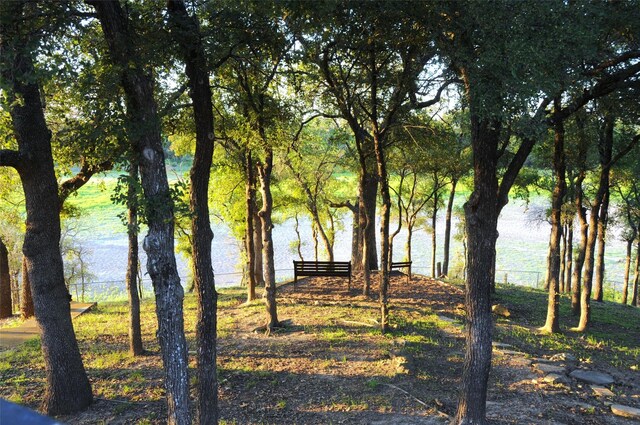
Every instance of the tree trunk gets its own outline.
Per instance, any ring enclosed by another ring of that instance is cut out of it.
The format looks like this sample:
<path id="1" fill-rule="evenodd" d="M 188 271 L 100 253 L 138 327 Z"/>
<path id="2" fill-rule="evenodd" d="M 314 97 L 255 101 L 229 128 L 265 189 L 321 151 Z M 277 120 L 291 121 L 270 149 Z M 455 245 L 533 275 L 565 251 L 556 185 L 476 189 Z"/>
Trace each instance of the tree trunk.
<path id="1" fill-rule="evenodd" d="M 632 251 L 633 243 L 633 239 L 627 239 L 626 250 L 625 264 L 623 285 L 622 300 L 622 304 L 626 305 L 628 301 L 628 290 L 629 284 L 630 268 Z"/>
<path id="2" fill-rule="evenodd" d="M 60 226 L 58 188 L 55 174 L 51 148 L 51 134 L 46 124 L 41 101 L 41 93 L 34 77 L 35 72 L 28 48 L 32 40 L 22 39 L 22 34 L 31 34 L 23 28 L 23 2 L 16 2 L 11 5 L 12 19 L 7 25 L 10 29 L 0 42 L 0 56 L 4 65 L 1 76 L 5 83 L 5 95 L 12 121 L 15 137 L 18 142 L 17 160 L 13 165 L 19 173 L 25 197 L 26 229 L 23 247 L 23 270 L 26 286 L 31 289 L 36 320 L 40 329 L 42 350 L 45 366 L 47 387 L 40 408 L 49 415 L 69 414 L 83 409 L 93 402 L 92 392 L 81 358 L 71 319 L 68 292 L 65 285 L 62 257 L 60 250 Z"/>
<path id="3" fill-rule="evenodd" d="M 471 113 L 471 129 L 474 169 L 474 189 L 464 208 L 468 242 L 468 265 L 465 297 L 466 313 L 466 324 L 465 328 L 466 344 L 464 366 L 459 400 L 454 424 L 485 424 L 487 387 L 491 365 L 492 345 L 491 286 L 494 279 L 492 273 L 497 231 L 498 208 L 497 151 L 501 125 L 498 121 L 482 119 Z"/>
<path id="4" fill-rule="evenodd" d="M 640 238 L 637 243 L 636 252 L 636 258 L 634 276 L 633 287 L 632 300 L 631 305 L 638 307 L 640 306 L 640 295 L 639 290 L 640 290 L 639 286 L 640 276 Z"/>
<path id="5" fill-rule="evenodd" d="M 21 318 L 26 319 L 30 318 L 34 316 L 34 303 L 32 295 L 31 285 L 28 272 L 27 271 L 27 259 L 23 255 L 22 262 L 22 288 L 20 309 L 21 311 Z"/>
<path id="6" fill-rule="evenodd" d="M 254 250 L 254 255 L 255 263 L 254 272 L 257 286 L 264 287 L 265 285 L 263 262 L 263 240 L 262 221 L 259 216 L 256 205 L 256 203 L 254 203 Z"/>
<path id="7" fill-rule="evenodd" d="M 562 293 L 566 292 L 565 281 L 566 254 L 567 246 L 567 226 L 565 223 L 562 227 L 561 247 L 560 254 L 559 277 L 559 292 Z"/>
<path id="8" fill-rule="evenodd" d="M 247 290 L 247 303 L 256 299 L 256 285 L 255 262 L 256 256 L 254 238 L 254 225 L 255 197 L 255 177 L 253 172 L 254 166 L 250 149 L 247 149 L 245 156 L 245 174 L 246 176 L 245 191 L 246 215 L 245 220 L 246 227 L 245 240 L 245 245 L 247 260 L 246 268 L 248 277 Z"/>
<path id="9" fill-rule="evenodd" d="M 588 141 L 584 129 L 585 125 L 583 119 L 577 114 L 576 121 L 578 129 L 578 153 L 577 157 L 578 165 L 578 174 L 574 185 L 576 214 L 578 218 L 580 239 L 580 243 L 576 257 L 572 277 L 572 295 L 571 299 L 572 309 L 572 313 L 575 317 L 580 315 L 581 284 L 581 277 L 583 269 L 587 246 L 589 230 L 584 202 L 583 182 L 586 176 L 586 165 Z"/>
<path id="10" fill-rule="evenodd" d="M 1 238 L 0 241 L 0 319 L 11 317 L 13 314 L 12 302 L 11 283 L 9 264 L 8 250 Z"/>
<path id="11" fill-rule="evenodd" d="M 320 217 L 316 207 L 314 206 L 311 210 L 312 217 L 315 224 L 316 230 L 323 242 L 327 255 L 329 261 L 333 262 L 334 258 L 333 245 L 329 239 L 320 220 Z"/>
<path id="12" fill-rule="evenodd" d="M 437 218 L 438 209 L 439 195 L 438 191 L 435 191 L 433 199 L 434 205 L 432 213 L 432 225 L 431 246 L 432 250 L 431 261 L 431 274 L 432 278 L 437 278 L 436 273 L 436 258 L 437 238 L 436 234 Z M 437 178 L 433 180 L 437 182 Z"/>
<path id="13" fill-rule="evenodd" d="M 270 184 L 273 164 L 273 154 L 270 148 L 267 148 L 266 155 L 264 163 L 259 165 L 258 169 L 261 187 L 262 200 L 263 204 L 259 214 L 262 224 L 263 264 L 265 283 L 265 297 L 268 320 L 266 325 L 268 329 L 273 329 L 280 326 L 277 314 L 276 293 L 276 286 L 274 260 L 274 251 L 272 235 L 272 230 L 273 226 L 271 214 L 272 214 L 273 203 Z"/>
<path id="14" fill-rule="evenodd" d="M 352 266 L 354 270 L 362 268 L 362 254 L 363 250 L 360 244 L 361 232 L 362 234 L 361 228 L 359 224 L 359 201 L 349 208 L 353 215 L 352 222 L 352 229 L 351 252 L 351 260 Z"/>
<path id="15" fill-rule="evenodd" d="M 443 263 L 443 269 L 442 271 L 445 276 L 448 276 L 449 271 L 450 244 L 452 221 L 452 214 L 454 202 L 457 183 L 458 180 L 454 178 L 451 183 L 451 189 L 448 202 L 446 211 L 445 224 Z"/>
<path id="16" fill-rule="evenodd" d="M 296 235 L 297 239 L 296 248 L 299 260 L 304 262 L 304 259 L 301 248 L 302 244 L 301 233 L 300 235 L 299 226 L 299 221 L 298 214 L 296 211 L 294 218 L 295 222 L 295 226 L 294 228 Z"/>
<path id="17" fill-rule="evenodd" d="M 153 77 L 144 70 L 146 65 L 139 63 L 139 56 L 133 52 L 137 44 L 136 35 L 118 1 L 90 1 L 98 15 L 113 63 L 121 69 L 121 82 L 125 95 L 130 138 L 139 155 L 141 180 L 145 198 L 148 204 L 147 219 L 149 230 L 142 246 L 148 254 L 147 270 L 152 280 L 156 297 L 156 311 L 158 323 L 157 334 L 164 366 L 166 395 L 168 403 L 168 424 L 186 425 L 191 423 L 189 395 L 188 360 L 183 318 L 183 305 L 184 291 L 178 274 L 174 251 L 174 221 L 173 206 L 165 167 L 160 125 L 153 93 Z"/>
<path id="18" fill-rule="evenodd" d="M 360 223 L 361 223 L 363 243 L 366 238 L 366 244 L 362 243 L 363 249 L 363 255 L 368 255 L 368 263 L 370 270 L 378 270 L 378 265 L 377 246 L 375 229 L 376 205 L 378 186 L 378 180 L 375 176 L 367 174 L 362 179 L 361 184 L 363 189 L 359 198 L 360 200 L 359 210 L 361 214 Z M 363 225 L 363 220 L 365 224 Z"/>
<path id="19" fill-rule="evenodd" d="M 595 277 L 594 300 L 601 303 L 603 300 L 603 287 L 605 272 L 605 262 L 604 258 L 605 254 L 605 243 L 608 220 L 608 211 L 610 194 L 609 181 L 609 173 L 607 173 L 605 191 L 600 210 L 600 214 L 598 222 L 598 227 L 597 254 L 595 266 Z"/>
<path id="20" fill-rule="evenodd" d="M 568 222 L 567 229 L 566 248 L 565 253 L 566 257 L 565 262 L 565 292 L 571 292 L 571 281 L 573 262 L 572 263 L 573 255 L 573 217 L 571 217 Z"/>
<path id="21" fill-rule="evenodd" d="M 379 273 L 380 283 L 379 291 L 380 295 L 379 298 L 381 313 L 381 333 L 386 333 L 388 329 L 388 293 L 390 262 L 389 253 L 390 255 L 389 244 L 390 220 L 391 199 L 384 151 L 383 142 L 378 134 L 374 134 L 374 142 L 378 171 L 378 176 L 380 183 L 380 189 L 382 201 L 381 213 L 380 242 L 381 261 Z"/>
<path id="22" fill-rule="evenodd" d="M 141 332 L 140 309 L 140 300 L 138 292 L 138 285 L 137 278 L 139 263 L 138 238 L 139 229 L 136 185 L 138 184 L 138 163 L 137 159 L 132 159 L 130 163 L 127 206 L 128 204 L 128 260 L 126 276 L 128 298 L 129 302 L 129 352 L 135 356 L 143 355 L 144 351 Z"/>
<path id="23" fill-rule="evenodd" d="M 314 261 L 318 261 L 319 259 L 319 245 L 317 227 L 316 229 L 315 223 L 312 222 L 311 226 L 313 243 L 314 257 Z"/>
<path id="24" fill-rule="evenodd" d="M 405 261 L 407 261 L 411 262 L 412 260 L 412 241 L 413 229 L 414 227 L 412 223 L 411 225 L 407 225 L 407 237 L 405 247 Z"/>
<path id="25" fill-rule="evenodd" d="M 601 167 L 597 193 L 593 201 L 590 212 L 589 225 L 590 230 L 587 241 L 583 274 L 582 279 L 582 286 L 580 320 L 577 329 L 579 331 L 585 331 L 589 325 L 590 319 L 590 300 L 592 288 L 594 266 L 595 260 L 595 248 L 598 231 L 599 212 L 606 193 L 609 187 L 609 171 L 611 166 L 611 162 L 613 143 L 613 135 L 614 121 L 612 117 L 606 116 L 604 126 L 600 139 L 600 161 Z"/>
<path id="26" fill-rule="evenodd" d="M 544 332 L 555 333 L 560 332 L 559 319 L 559 307 L 560 247 L 562 236 L 562 207 L 566 190 L 566 183 L 565 176 L 566 172 L 565 163 L 564 140 L 564 126 L 562 121 L 557 121 L 555 125 L 554 150 L 553 165 L 555 177 L 555 185 L 552 196 L 551 223 L 551 230 L 549 246 L 548 267 L 549 285 L 547 313 L 545 325 L 540 329 Z M 555 109 L 558 110 L 560 101 L 556 101 Z"/>
<path id="27" fill-rule="evenodd" d="M 197 297 L 197 313 L 196 334 L 197 356 L 197 420 L 199 424 L 215 424 L 218 420 L 218 397 L 216 341 L 217 335 L 217 295 L 211 253 L 213 234 L 211 228 L 209 206 L 209 185 L 214 147 L 214 121 L 207 61 L 196 16 L 189 16 L 183 0 L 169 0 L 167 4 L 171 22 L 175 26 L 174 37 L 179 45 L 185 65 L 185 71 L 188 78 L 189 92 L 193 107 L 196 136 L 196 147 L 190 174 L 190 204 L 192 243 L 191 247 L 195 268 L 194 278 Z"/>
<path id="28" fill-rule="evenodd" d="M 371 197 L 365 193 L 368 186 L 366 182 L 372 180 L 364 175 L 362 171 L 361 172 L 359 184 L 359 219 L 361 252 L 362 252 L 361 257 L 362 262 L 361 264 L 363 275 L 363 295 L 369 296 L 371 283 L 370 282 L 370 273 L 372 265 L 369 253 L 372 249 L 370 246 L 371 242 L 370 234 L 370 230 L 374 227 L 372 222 L 375 216 L 371 217 L 369 215 L 369 210 L 365 201 Z"/>

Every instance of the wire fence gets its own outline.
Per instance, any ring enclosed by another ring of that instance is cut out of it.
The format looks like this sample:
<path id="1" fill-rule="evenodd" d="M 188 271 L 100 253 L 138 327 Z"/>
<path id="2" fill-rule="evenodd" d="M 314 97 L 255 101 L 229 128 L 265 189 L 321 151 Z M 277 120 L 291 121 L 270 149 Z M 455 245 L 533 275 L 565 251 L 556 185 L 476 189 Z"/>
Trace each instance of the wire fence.
<path id="1" fill-rule="evenodd" d="M 89 301 L 93 302 L 116 301 L 128 300 L 128 294 L 126 280 L 109 280 L 107 281 L 97 281 L 77 282 L 68 284 L 68 289 L 73 300 L 84 302 Z M 217 288 L 237 286 L 243 284 L 244 272 L 230 272 L 228 273 L 215 273 L 215 284 Z M 152 281 L 149 277 L 144 277 L 138 281 L 138 292 L 141 299 L 152 297 L 154 296 Z M 288 281 L 293 279 L 293 268 L 276 269 L 276 282 L 279 283 Z M 188 276 L 180 276 L 181 281 L 186 290 L 190 289 L 192 278 Z"/>
<path id="2" fill-rule="evenodd" d="M 74 300 L 82 302 L 88 301 L 97 302 L 127 300 L 128 296 L 125 280 L 110 280 L 108 281 L 92 281 L 81 283 L 73 283 L 68 286 L 70 294 Z M 518 270 L 496 269 L 496 282 L 526 286 L 540 289 L 544 287 L 545 281 L 545 272 L 530 270 Z M 243 272 L 215 273 L 215 283 L 217 288 L 236 286 L 243 284 Z M 604 280 L 604 298 L 611 301 L 620 301 L 622 297 L 623 283 Z M 153 297 L 153 287 L 150 279 L 146 277 L 139 281 L 139 294 L 141 298 Z M 284 269 L 276 269 L 276 282 L 279 283 L 293 280 L 293 268 Z M 431 266 L 416 265 L 411 268 L 415 271 L 421 271 L 426 275 L 431 275 Z M 187 276 L 179 276 L 186 290 L 191 284 L 191 278 Z"/>

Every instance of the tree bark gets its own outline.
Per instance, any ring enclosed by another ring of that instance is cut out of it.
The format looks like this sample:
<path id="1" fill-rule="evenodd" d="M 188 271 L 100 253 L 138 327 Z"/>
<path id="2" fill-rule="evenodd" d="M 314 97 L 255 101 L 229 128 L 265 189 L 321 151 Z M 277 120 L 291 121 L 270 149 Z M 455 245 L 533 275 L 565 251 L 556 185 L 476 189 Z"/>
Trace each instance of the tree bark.
<path id="1" fill-rule="evenodd" d="M 579 331 L 585 331 L 589 325 L 590 319 L 590 302 L 592 287 L 595 258 L 595 247 L 597 238 L 598 230 L 599 213 L 605 194 L 609 187 L 609 173 L 611 165 L 613 142 L 613 135 L 614 121 L 612 117 L 606 116 L 604 126 L 600 139 L 600 161 L 601 167 L 597 193 L 592 203 L 590 212 L 589 225 L 590 230 L 587 241 L 586 247 L 584 268 L 582 278 L 581 308 L 579 323 L 577 329 Z"/>
<path id="2" fill-rule="evenodd" d="M 560 331 L 559 321 L 560 257 L 560 246 L 563 232 L 562 219 L 562 207 L 566 190 L 566 175 L 564 144 L 564 126 L 562 121 L 558 120 L 554 125 L 554 150 L 553 165 L 555 177 L 555 185 L 552 196 L 551 217 L 551 230 L 549 246 L 548 267 L 549 285 L 547 313 L 545 325 L 541 329 L 543 332 L 556 333 Z M 559 110 L 559 100 L 556 101 L 555 109 Z"/>
<path id="3" fill-rule="evenodd" d="M 0 319 L 11 317 L 13 314 L 12 300 L 11 283 L 8 250 L 1 238 L 0 240 Z"/>
<path id="4" fill-rule="evenodd" d="M 147 253 L 147 270 L 152 280 L 156 297 L 156 311 L 158 322 L 157 334 L 164 366 L 166 395 L 168 403 L 168 424 L 191 425 L 187 348 L 184 331 L 183 312 L 184 291 L 178 274 L 174 251 L 174 221 L 173 206 L 165 166 L 159 119 L 153 93 L 153 78 L 145 69 L 134 49 L 138 44 L 135 33 L 118 1 L 88 1 L 96 10 L 108 46 L 112 61 L 120 69 L 127 110 L 129 138 L 139 155 L 141 180 L 147 206 L 148 233 L 144 240 L 143 247 Z"/>
<path id="5" fill-rule="evenodd" d="M 412 260 L 412 241 L 413 229 L 413 225 L 407 227 L 407 237 L 405 247 L 405 260 L 411 262 Z"/>
<path id="6" fill-rule="evenodd" d="M 144 353 L 141 330 L 140 311 L 140 302 L 137 278 L 139 263 L 138 236 L 139 231 L 138 214 L 138 203 L 136 187 L 138 183 L 138 163 L 137 159 L 132 159 L 130 163 L 128 191 L 128 260 L 126 276 L 128 298 L 129 302 L 129 352 L 135 356 L 143 355 Z"/>
<path id="7" fill-rule="evenodd" d="M 589 226 L 587 221 L 586 210 L 584 206 L 584 196 L 583 185 L 586 175 L 586 165 L 588 141 L 584 129 L 585 125 L 584 120 L 580 115 L 576 115 L 576 124 L 578 128 L 578 152 L 577 156 L 578 166 L 578 174 L 574 185 L 576 214 L 578 218 L 580 239 L 578 251 L 575 260 L 574 268 L 572 276 L 572 293 L 571 300 L 573 316 L 579 316 L 581 307 L 581 277 L 583 269 L 587 246 Z"/>
<path id="8" fill-rule="evenodd" d="M 245 174 L 246 176 L 245 191 L 246 215 L 245 220 L 246 227 L 245 240 L 245 245 L 247 260 L 247 266 L 246 264 L 248 278 L 247 287 L 247 303 L 256 299 L 256 285 L 255 262 L 256 255 L 255 251 L 254 234 L 255 189 L 255 184 L 254 167 L 251 150 L 247 149 L 245 155 Z"/>
<path id="9" fill-rule="evenodd" d="M 378 176 L 380 183 L 380 189 L 382 201 L 381 213 L 380 242 L 381 261 L 379 273 L 380 282 L 379 293 L 379 298 L 381 313 L 381 333 L 386 333 L 388 329 L 388 295 L 390 260 L 389 240 L 390 224 L 390 217 L 391 201 L 388 178 L 386 167 L 386 159 L 384 153 L 383 141 L 378 134 L 374 133 L 374 142 L 378 171 Z"/>
<path id="10" fill-rule="evenodd" d="M 26 229 L 23 247 L 23 272 L 33 297 L 34 311 L 41 335 L 41 345 L 45 366 L 47 387 L 40 408 L 49 415 L 69 414 L 83 409 L 91 403 L 93 398 L 90 384 L 85 371 L 71 320 L 68 292 L 64 280 L 63 264 L 60 249 L 60 226 L 58 189 L 51 148 L 51 135 L 45 120 L 40 89 L 35 79 L 35 69 L 28 49 L 32 40 L 27 39 L 21 34 L 32 34 L 23 28 L 24 2 L 14 2 L 5 12 L 9 13 L 10 20 L 3 16 L 2 37 L 0 44 L 0 55 L 5 66 L 2 73 L 13 126 L 13 130 L 19 147 L 18 160 L 14 165 L 20 176 L 25 197 Z"/>
<path id="11" fill-rule="evenodd" d="M 451 188 L 448 202 L 446 212 L 445 221 L 445 225 L 443 263 L 443 274 L 448 277 L 449 271 L 450 243 L 451 235 L 452 219 L 452 215 L 457 183 L 459 181 L 454 178 L 451 182 Z"/>
<path id="12" fill-rule="evenodd" d="M 634 276 L 633 287 L 632 300 L 631 305 L 638 307 L 640 306 L 640 295 L 639 290 L 640 290 L 639 286 L 640 276 L 640 240 L 639 238 L 636 248 L 636 258 Z"/>
<path id="13" fill-rule="evenodd" d="M 605 243 L 608 220 L 608 213 L 610 193 L 609 174 L 607 172 L 605 191 L 600 211 L 598 226 L 597 255 L 595 265 L 595 277 L 594 300 L 601 303 L 603 300 L 603 287 L 605 272 L 605 259 L 604 261 L 606 243 Z"/>
<path id="14" fill-rule="evenodd" d="M 366 183 L 374 180 L 367 176 L 361 171 L 359 182 L 359 209 L 359 224 L 360 230 L 359 234 L 360 238 L 359 242 L 361 249 L 361 269 L 363 273 L 363 295 L 369 296 L 371 283 L 370 282 L 370 273 L 372 266 L 370 252 L 372 250 L 370 246 L 372 242 L 369 236 L 373 227 L 373 222 L 376 216 L 370 216 L 370 213 L 367 202 L 372 197 L 365 192 L 373 185 Z M 375 193 L 373 197 L 375 200 Z"/>
<path id="15" fill-rule="evenodd" d="M 22 283 L 21 302 L 20 306 L 21 312 L 21 318 L 26 319 L 30 318 L 34 316 L 34 303 L 32 295 L 31 285 L 29 275 L 27 269 L 27 259 L 23 255 L 22 264 Z"/>
<path id="16" fill-rule="evenodd" d="M 566 290 L 565 285 L 565 273 L 566 261 L 567 239 L 567 225 L 563 223 L 562 228 L 562 235 L 560 245 L 561 246 L 560 253 L 559 278 L 559 292 L 563 294 Z"/>
<path id="17" fill-rule="evenodd" d="M 491 287 L 494 280 L 493 271 L 493 264 L 497 232 L 498 206 L 497 153 L 501 122 L 487 119 L 481 119 L 471 111 L 471 133 L 473 152 L 474 174 L 474 190 L 464 207 L 468 242 L 468 261 L 465 297 L 466 313 L 466 324 L 465 328 L 466 344 L 462 382 L 456 416 L 454 424 L 485 424 L 487 387 L 491 365 L 493 324 L 491 313 Z"/>
<path id="18" fill-rule="evenodd" d="M 566 257 L 565 262 L 565 292 L 571 292 L 571 281 L 573 262 L 573 221 L 574 217 L 570 217 L 567 227 L 566 249 L 565 254 Z"/>
<path id="19" fill-rule="evenodd" d="M 265 281 L 265 297 L 267 314 L 268 320 L 266 325 L 268 329 L 273 329 L 281 326 L 277 315 L 276 292 L 276 286 L 274 260 L 274 251 L 272 235 L 273 224 L 271 214 L 272 216 L 273 201 L 271 191 L 271 176 L 273 165 L 273 154 L 271 149 L 267 148 L 264 162 L 258 166 L 261 191 L 263 204 L 259 214 L 262 224 L 263 266 Z"/>
<path id="20" fill-rule="evenodd" d="M 256 282 L 256 286 L 264 287 L 265 285 L 263 262 L 263 240 L 262 221 L 259 216 L 254 197 L 254 202 L 253 206 L 254 210 L 254 215 L 253 219 L 254 225 L 254 258 L 255 260 L 254 271 Z"/>
<path id="21" fill-rule="evenodd" d="M 437 219 L 439 196 L 439 190 L 434 193 L 433 199 L 434 205 L 432 213 L 432 228 L 431 243 L 432 247 L 431 264 L 431 274 L 432 278 L 437 278 L 436 273 L 436 260 L 437 238 L 436 233 Z M 437 177 L 433 180 L 437 182 Z"/>
<path id="22" fill-rule="evenodd" d="M 359 224 L 359 200 L 349 209 L 352 213 L 352 230 L 351 253 L 351 261 L 353 269 L 360 269 L 362 262 L 362 254 L 363 250 L 360 244 L 362 229 Z"/>
<path id="23" fill-rule="evenodd" d="M 189 94 L 192 101 L 196 134 L 196 147 L 190 174 L 190 211 L 191 215 L 192 251 L 194 263 L 194 275 L 197 303 L 196 343 L 197 347 L 197 421 L 200 425 L 218 423 L 218 397 L 216 341 L 217 335 L 217 295 L 211 255 L 212 234 L 209 207 L 209 185 L 214 147 L 214 121 L 208 67 L 197 18 L 189 15 L 182 0 L 169 0 L 167 5 L 170 17 L 170 23 L 174 25 L 173 35 L 179 45 L 185 65 L 185 71 L 188 78 Z"/>
<path id="24" fill-rule="evenodd" d="M 626 252 L 624 274 L 623 285 L 622 300 L 622 304 L 626 305 L 628 301 L 628 295 L 630 270 L 632 250 L 633 244 L 633 239 L 628 239 L 626 242 Z"/>
<path id="25" fill-rule="evenodd" d="M 359 211 L 360 215 L 359 219 L 360 227 L 360 242 L 363 254 L 367 256 L 367 263 L 370 270 L 378 270 L 377 244 L 375 230 L 376 204 L 378 185 L 378 179 L 372 175 L 361 171 L 362 174 L 359 183 L 360 187 L 359 192 Z"/>

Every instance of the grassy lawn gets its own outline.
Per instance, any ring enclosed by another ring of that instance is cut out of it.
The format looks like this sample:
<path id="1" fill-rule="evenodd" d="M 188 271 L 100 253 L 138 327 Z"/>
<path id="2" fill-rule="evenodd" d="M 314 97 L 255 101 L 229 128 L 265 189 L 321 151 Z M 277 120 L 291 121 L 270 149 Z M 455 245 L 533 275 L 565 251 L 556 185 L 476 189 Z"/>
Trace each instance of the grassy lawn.
<path id="1" fill-rule="evenodd" d="M 218 319 L 220 404 L 222 424 L 366 423 L 402 423 L 404 417 L 450 415 L 454 414 L 464 355 L 464 339 L 459 324 L 463 322 L 463 292 L 459 284 L 435 283 L 419 276 L 408 285 L 402 277 L 392 283 L 391 333 L 382 336 L 376 324 L 379 310 L 375 299 L 361 296 L 357 289 L 347 294 L 343 284 L 315 293 L 301 284 L 296 291 L 284 288 L 279 295 L 279 317 L 289 323 L 285 329 L 269 336 L 253 331 L 265 322 L 265 311 L 261 300 L 244 305 L 244 288 L 227 288 L 220 290 Z M 74 321 L 80 347 L 96 400 L 88 411 L 60 419 L 69 424 L 109 423 L 164 424 L 166 412 L 161 362 L 155 336 L 157 323 L 152 298 L 142 303 L 142 330 L 147 356 L 131 357 L 127 350 L 127 304 L 123 302 L 102 303 Z M 571 330 L 577 320 L 570 315 L 570 300 L 563 296 L 561 307 L 562 334 L 542 335 L 536 329 L 544 323 L 546 311 L 546 292 L 517 286 L 499 285 L 495 300 L 509 308 L 510 318 L 496 318 L 495 340 L 507 343 L 530 358 L 547 357 L 564 351 L 576 355 L 582 366 L 629 376 L 637 380 L 640 355 L 640 309 L 609 303 L 593 304 L 592 327 L 583 335 Z M 529 423 L 565 422 L 574 416 L 584 424 L 610 423 L 608 407 L 584 392 L 580 385 L 542 387 L 531 380 L 529 366 L 514 366 L 509 359 L 495 353 L 490 386 L 490 400 L 510 405 L 495 417 L 496 423 L 523 423 L 521 417 L 537 417 Z M 0 353 L 0 397 L 37 409 L 46 378 L 38 339 L 16 349 Z M 186 335 L 189 346 L 191 384 L 195 385 L 195 336 L 196 302 L 193 295 L 186 294 L 184 306 Z M 640 396 L 640 389 L 628 383 L 611 386 L 624 403 Z M 582 411 L 563 408 L 562 400 L 569 404 L 586 401 L 595 407 Z M 515 388 L 528 381 L 527 391 Z"/>

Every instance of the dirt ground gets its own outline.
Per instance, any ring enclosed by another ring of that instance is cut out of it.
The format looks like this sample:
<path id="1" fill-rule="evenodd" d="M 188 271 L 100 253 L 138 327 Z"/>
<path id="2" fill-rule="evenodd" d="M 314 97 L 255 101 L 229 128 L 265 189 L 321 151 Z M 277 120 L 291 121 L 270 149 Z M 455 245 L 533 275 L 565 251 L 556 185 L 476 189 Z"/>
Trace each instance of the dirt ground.
<path id="1" fill-rule="evenodd" d="M 464 354 L 463 317 L 463 291 L 457 286 L 416 275 L 409 283 L 404 275 L 393 273 L 390 289 L 392 334 L 384 336 L 377 330 L 378 304 L 375 296 L 361 296 L 360 278 L 356 276 L 349 291 L 344 278 L 306 278 L 293 285 L 282 286 L 278 292 L 279 319 L 288 326 L 269 335 L 256 331 L 266 320 L 262 304 L 245 305 L 240 302 L 219 309 L 219 388 L 221 424 L 445 424 L 455 412 Z M 596 397 L 590 387 L 567 377 L 566 383 L 548 383 L 531 365 L 547 361 L 555 352 L 520 353 L 518 348 L 499 346 L 494 348 L 493 365 L 489 385 L 487 416 L 492 424 L 631 424 L 635 422 L 612 415 L 610 403 L 640 407 L 640 376 L 615 369 L 612 365 L 589 365 L 616 378 L 613 397 Z M 144 380 L 144 390 L 116 398 L 99 397 L 86 412 L 60 419 L 69 424 L 164 423 L 165 411 L 160 360 L 156 353 L 139 359 L 132 367 L 139 370 Z M 111 380 L 115 386 L 119 377 L 89 370 L 93 384 Z M 553 361 L 570 371 L 580 366 L 579 361 Z M 118 338 L 114 343 L 126 345 L 126 339 Z M 378 293 L 374 285 L 370 294 Z M 190 366 L 196 366 L 193 355 Z"/>

